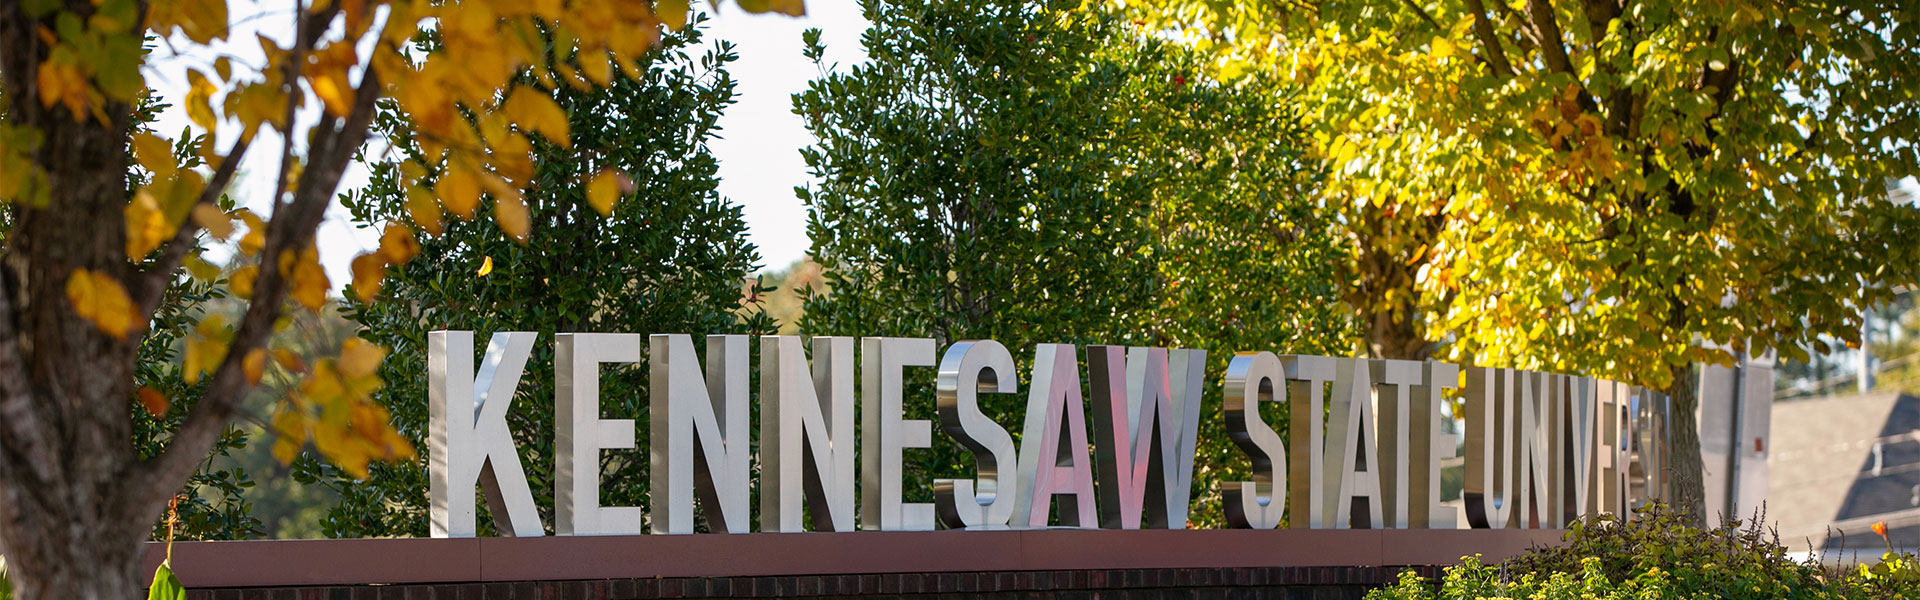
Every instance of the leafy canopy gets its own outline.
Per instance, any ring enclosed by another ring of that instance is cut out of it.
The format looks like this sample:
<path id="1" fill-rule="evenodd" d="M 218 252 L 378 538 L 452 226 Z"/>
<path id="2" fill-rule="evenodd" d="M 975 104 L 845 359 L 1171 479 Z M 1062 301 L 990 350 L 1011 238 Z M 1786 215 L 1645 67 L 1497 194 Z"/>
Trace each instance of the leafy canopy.
<path id="1" fill-rule="evenodd" d="M 737 58 L 729 43 L 702 44 L 697 24 L 662 38 L 661 47 L 640 60 L 637 79 L 617 73 L 604 89 L 555 91 L 553 100 L 568 116 L 571 146 L 535 141 L 531 191 L 525 197 L 532 220 L 542 231 L 540 243 L 521 245 L 493 222 L 457 220 L 421 244 L 421 257 L 395 269 L 381 282 L 381 296 L 365 300 L 356 282 L 347 314 L 365 328 L 361 337 L 395 350 L 378 372 L 386 384 L 372 399 L 391 412 L 400 434 L 415 444 L 427 438 L 427 333 L 437 329 L 474 330 L 481 344 L 496 331 L 533 331 L 543 335 L 518 382 L 514 407 L 507 417 L 540 510 L 551 521 L 555 379 L 552 336 L 558 332 L 759 333 L 772 328 L 765 320 L 741 320 L 741 283 L 758 256 L 747 241 L 741 207 L 718 196 L 718 166 L 707 145 L 719 134 L 718 117 L 736 95 L 726 65 Z M 427 464 L 424 458 L 371 466 L 368 477 L 308 457 L 294 461 L 295 478 L 339 490 L 342 500 L 329 509 L 321 525 L 329 537 L 425 536 L 428 532 Z M 373 163 L 370 185 L 345 201 L 355 221 L 365 227 L 407 219 L 408 201 L 403 170 L 424 151 L 401 113 L 389 110 L 377 119 L 376 128 L 395 142 L 396 156 Z M 643 440 L 638 450 L 601 453 L 598 467 L 605 504 L 646 506 L 648 461 Z M 612 418 L 635 419 L 638 431 L 646 432 L 646 361 L 603 367 L 599 386 L 604 410 Z M 573 182 L 618 177 L 617 188 Z"/>
<path id="2" fill-rule="evenodd" d="M 1342 259 L 1332 219 L 1306 194 L 1316 174 L 1300 150 L 1303 135 L 1282 88 L 1263 78 L 1228 85 L 1204 73 L 1200 56 L 1106 10 L 1078 10 L 1075 2 L 997 0 L 968 4 L 925 1 L 865 2 L 867 63 L 822 74 L 794 102 L 817 141 L 802 152 L 819 183 L 798 191 L 810 210 L 809 231 L 831 293 L 810 298 L 801 329 L 809 334 L 932 337 L 942 344 L 969 339 L 997 339 L 1025 362 L 1036 343 L 1144 345 L 1207 349 L 1214 373 L 1237 351 L 1344 352 L 1352 336 L 1338 305 L 1331 266 Z M 1202 430 L 1195 489 L 1213 495 L 1218 480 L 1246 477 L 1223 431 Z M 966 450 L 941 438 L 930 451 L 908 453 L 911 478 L 965 476 Z M 993 395 L 981 401 L 984 411 L 1017 435 L 1025 396 Z M 910 403 L 910 418 L 933 418 L 933 403 Z M 1218 415 L 1218 388 L 1209 388 L 1207 412 Z M 808 53 L 818 64 L 823 51 L 810 36 Z M 923 501 L 931 496 L 925 486 L 909 486 Z M 1220 518 L 1218 511 L 1201 510 L 1195 518 Z M 931 398 L 930 376 L 916 384 Z M 1206 418 L 1203 427 L 1224 427 L 1218 418 Z"/>
<path id="3" fill-rule="evenodd" d="M 1299 82 L 1317 158 L 1328 163 L 1327 199 L 1344 213 L 1360 257 L 1370 253 L 1408 265 L 1400 280 L 1354 279 L 1381 285 L 1355 301 L 1363 313 L 1374 303 L 1411 302 L 1401 318 L 1460 361 L 1605 375 L 1663 388 L 1690 362 L 1727 362 L 1724 347 L 1760 355 L 1773 348 L 1795 359 L 1826 350 L 1821 334 L 1857 343 L 1858 307 L 1885 300 L 1893 287 L 1913 283 L 1919 259 L 1914 210 L 1884 201 L 1885 182 L 1920 172 L 1920 102 L 1913 83 L 1920 74 L 1920 14 L 1903 2 L 1431 0 L 1231 3 L 1169 0 L 1131 4 L 1145 19 L 1186 31 L 1223 76 L 1266 72 Z"/>

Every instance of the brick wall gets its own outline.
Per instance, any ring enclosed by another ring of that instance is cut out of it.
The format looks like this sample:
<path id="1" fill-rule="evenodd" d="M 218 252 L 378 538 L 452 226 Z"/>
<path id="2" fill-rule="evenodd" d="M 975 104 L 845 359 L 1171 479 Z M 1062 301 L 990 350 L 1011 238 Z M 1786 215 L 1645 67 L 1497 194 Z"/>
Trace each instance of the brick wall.
<path id="1" fill-rule="evenodd" d="M 1400 571 L 1410 568 L 1432 578 L 1438 567 L 1239 567 L 1207 568 L 918 573 L 798 576 L 638 578 L 553 581 L 192 589 L 188 600 L 621 600 L 718 597 L 781 598 L 847 597 L 921 599 L 1005 598 L 1159 599 L 1264 598 L 1291 600 L 1344 600 L 1361 598 L 1370 589 L 1392 581 Z"/>

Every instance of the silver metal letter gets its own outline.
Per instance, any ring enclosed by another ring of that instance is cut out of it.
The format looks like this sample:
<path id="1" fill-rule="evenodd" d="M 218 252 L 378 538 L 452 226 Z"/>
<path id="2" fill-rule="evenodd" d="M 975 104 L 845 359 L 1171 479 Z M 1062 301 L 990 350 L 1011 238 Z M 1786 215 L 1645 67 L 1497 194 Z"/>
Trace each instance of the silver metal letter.
<path id="1" fill-rule="evenodd" d="M 1071 495 L 1073 500 L 1060 504 L 1059 511 L 1061 525 L 1071 527 L 1098 527 L 1091 461 L 1089 456 L 1081 384 L 1075 348 L 1067 344 L 1038 344 L 1036 348 L 1028 404 L 1019 456 L 1019 481 L 1011 524 L 1017 528 L 1039 528 L 1047 526 L 1050 507 L 1055 495 Z"/>
<path id="2" fill-rule="evenodd" d="M 600 451 L 608 449 L 632 449 L 635 445 L 635 425 L 631 419 L 599 419 L 599 366 L 604 363 L 632 363 L 640 360 L 640 335 L 634 334 L 597 333 L 561 333 L 556 335 L 555 358 L 555 535 L 628 535 L 641 533 L 643 522 L 642 508 L 636 507 L 600 507 Z"/>
<path id="3" fill-rule="evenodd" d="M 816 337 L 812 339 L 814 361 L 809 381 L 800 336 L 762 336 L 760 376 L 762 470 L 760 479 L 761 531 L 802 532 L 802 498 L 811 508 L 811 523 L 814 531 L 853 531 L 855 503 L 854 442 L 854 337 Z"/>
<path id="4" fill-rule="evenodd" d="M 1455 529 L 1461 521 L 1458 508 L 1441 504 L 1441 467 L 1443 462 L 1458 455 L 1454 435 L 1445 432 L 1442 425 L 1448 420 L 1441 410 L 1445 401 L 1442 390 L 1459 387 L 1459 366 L 1445 362 L 1427 361 L 1422 364 L 1422 382 L 1413 388 L 1414 409 L 1412 413 L 1413 421 L 1412 463 L 1410 487 L 1412 501 L 1409 525 L 1414 528 L 1433 529 Z"/>
<path id="5" fill-rule="evenodd" d="M 978 473 L 977 479 L 939 479 L 934 482 L 937 513 L 941 524 L 949 528 L 1004 529 L 1013 513 L 1019 480 L 1006 470 L 1016 465 L 1017 457 L 1012 436 L 980 410 L 977 396 L 981 393 L 1017 393 L 1017 377 L 1012 356 L 1004 346 L 993 340 L 957 342 L 949 347 L 940 362 L 936 383 L 938 409 L 942 430 L 974 455 Z"/>
<path id="6" fill-rule="evenodd" d="M 1516 489 L 1519 509 L 1515 514 L 1524 528 L 1560 528 L 1563 463 L 1561 435 L 1565 432 L 1559 427 L 1564 386 L 1558 384 L 1562 375 L 1525 371 L 1519 374 L 1521 394 L 1521 421 L 1518 433 L 1518 453 L 1515 458 L 1519 485 Z"/>
<path id="7" fill-rule="evenodd" d="M 1253 481 L 1223 483 L 1223 502 L 1229 525 L 1237 528 L 1270 529 L 1278 527 L 1284 515 L 1287 483 L 1285 469 L 1274 466 L 1287 464 L 1286 448 L 1280 437 L 1262 418 L 1259 403 L 1277 401 L 1285 391 L 1285 371 L 1280 359 L 1271 352 L 1239 353 L 1229 363 L 1223 386 L 1223 406 L 1229 438 L 1251 459 Z"/>
<path id="8" fill-rule="evenodd" d="M 1182 350 L 1169 351 L 1163 348 L 1131 348 L 1123 360 L 1119 346 L 1092 346 L 1088 352 L 1094 386 L 1095 422 L 1100 484 L 1098 491 L 1104 528 L 1140 529 L 1144 512 L 1146 525 L 1156 528 L 1185 528 L 1193 459 L 1204 373 L 1204 351 Z"/>
<path id="9" fill-rule="evenodd" d="M 1570 504 L 1574 518 L 1585 518 L 1596 515 L 1595 488 L 1596 443 L 1598 436 L 1598 408 L 1596 393 L 1596 380 L 1588 377 L 1570 377 L 1566 379 L 1568 387 L 1568 457 L 1572 465 L 1568 490 L 1571 495 Z"/>
<path id="10" fill-rule="evenodd" d="M 538 537 L 544 532 L 505 417 L 537 335 L 531 332 L 503 332 L 494 334 L 476 377 L 474 362 L 472 331 L 434 331 L 429 333 L 429 418 L 430 536 L 435 537 L 474 537 L 477 531 L 476 483 L 484 487 L 496 531 L 505 536 Z"/>
<path id="11" fill-rule="evenodd" d="M 1332 431 L 1328 443 L 1330 448 L 1341 449 L 1339 454 L 1328 457 L 1327 469 L 1340 475 L 1336 484 L 1323 490 L 1327 504 L 1333 507 L 1331 528 L 1340 529 L 1354 527 L 1356 523 L 1365 528 L 1383 528 L 1380 476 L 1382 462 L 1378 449 L 1373 407 L 1373 391 L 1367 359 L 1337 359 L 1330 422 L 1343 426 Z M 1355 501 L 1365 500 L 1365 508 L 1355 507 Z"/>
<path id="12" fill-rule="evenodd" d="M 903 369 L 908 366 L 934 366 L 935 342 L 927 338 L 890 338 L 862 337 L 862 429 L 861 508 L 860 527 L 865 530 L 924 531 L 935 529 L 934 506 L 930 503 L 902 503 L 904 448 L 927 448 L 931 446 L 931 425 L 929 421 L 903 419 Z"/>
<path id="13" fill-rule="evenodd" d="M 1324 430 L 1326 384 L 1334 379 L 1336 369 L 1333 358 L 1304 355 L 1280 356 L 1289 384 L 1288 399 L 1289 429 L 1291 452 L 1288 463 L 1290 480 L 1294 483 L 1287 491 L 1290 505 L 1295 511 L 1288 521 L 1291 529 L 1327 529 L 1332 520 L 1322 493 L 1326 468 Z"/>
<path id="14" fill-rule="evenodd" d="M 748 341 L 745 335 L 708 335 L 707 367 L 703 386 L 701 368 L 690 337 L 684 334 L 657 334 L 650 336 L 650 441 L 652 486 L 649 491 L 652 532 L 659 534 L 693 534 L 694 518 L 693 499 L 697 491 L 712 531 L 743 534 L 749 531 L 751 443 L 749 427 L 748 378 Z"/>
<path id="15" fill-rule="evenodd" d="M 1377 474 L 1381 487 L 1380 494 L 1383 522 L 1376 522 L 1375 528 L 1405 529 L 1409 527 L 1413 501 L 1410 486 L 1415 433 L 1414 424 L 1413 387 L 1422 383 L 1423 362 L 1408 360 L 1372 360 L 1368 362 L 1374 386 L 1373 390 L 1374 416 L 1381 437 L 1374 441 L 1377 454 L 1369 450 L 1366 458 L 1369 469 Z"/>
<path id="16" fill-rule="evenodd" d="M 1507 529 L 1516 519 L 1509 519 L 1514 507 L 1515 473 L 1511 440 L 1518 421 L 1514 384 L 1515 372 L 1510 369 L 1470 367 L 1467 371 L 1465 395 L 1466 433 L 1466 474 L 1463 498 L 1471 528 Z"/>

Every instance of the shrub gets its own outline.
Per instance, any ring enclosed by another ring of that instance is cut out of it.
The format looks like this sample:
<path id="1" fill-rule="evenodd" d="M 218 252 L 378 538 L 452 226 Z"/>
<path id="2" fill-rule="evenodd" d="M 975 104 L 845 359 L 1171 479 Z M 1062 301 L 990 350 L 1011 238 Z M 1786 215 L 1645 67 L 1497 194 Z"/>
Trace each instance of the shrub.
<path id="1" fill-rule="evenodd" d="M 1729 519 L 1714 529 L 1699 529 L 1688 524 L 1690 520 L 1662 505 L 1641 509 L 1628 521 L 1605 517 L 1574 523 L 1561 546 L 1537 548 L 1494 567 L 1483 564 L 1477 556 L 1464 558 L 1464 564 L 1448 568 L 1437 588 L 1412 572 L 1403 573 L 1394 584 L 1372 592 L 1367 598 L 1383 600 L 1490 598 L 1496 597 L 1541 599 L 1710 598 L 1742 599 L 1781 598 L 1842 599 L 1920 598 L 1920 564 L 1913 555 L 1888 552 L 1878 564 L 1850 569 L 1829 569 L 1815 562 L 1790 558 L 1776 536 L 1759 525 L 1764 516 L 1751 522 Z"/>

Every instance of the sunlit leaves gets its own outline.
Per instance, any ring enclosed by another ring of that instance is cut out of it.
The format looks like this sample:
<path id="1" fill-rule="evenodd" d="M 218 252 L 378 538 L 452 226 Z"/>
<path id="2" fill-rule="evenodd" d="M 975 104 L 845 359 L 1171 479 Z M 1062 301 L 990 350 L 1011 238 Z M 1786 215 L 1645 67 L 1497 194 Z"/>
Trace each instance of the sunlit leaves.
<path id="1" fill-rule="evenodd" d="M 603 216 L 609 216 L 615 204 L 632 186 L 631 181 L 622 173 L 616 170 L 604 170 L 594 176 L 587 185 L 586 194 L 588 204 Z"/>
<path id="2" fill-rule="evenodd" d="M 370 395 L 383 385 L 376 372 L 386 350 L 359 338 L 350 338 L 342 344 L 338 358 L 321 360 L 314 363 L 289 398 L 277 408 L 269 423 L 277 436 L 272 452 L 282 462 L 289 462 L 303 444 L 311 442 L 318 451 L 355 477 L 365 477 L 370 461 L 412 458 L 415 452 L 412 445 L 389 425 L 390 418 L 386 410 L 371 401 Z"/>
<path id="3" fill-rule="evenodd" d="M 66 294 L 76 313 L 101 331 L 116 338 L 125 339 L 135 327 L 136 321 L 132 301 L 120 283 L 108 273 L 81 268 L 74 270 L 68 278 L 65 288 Z"/>

